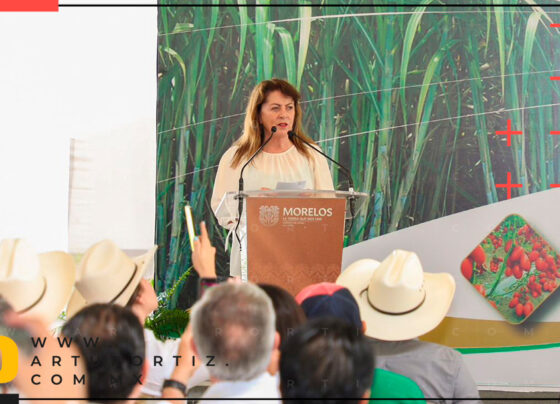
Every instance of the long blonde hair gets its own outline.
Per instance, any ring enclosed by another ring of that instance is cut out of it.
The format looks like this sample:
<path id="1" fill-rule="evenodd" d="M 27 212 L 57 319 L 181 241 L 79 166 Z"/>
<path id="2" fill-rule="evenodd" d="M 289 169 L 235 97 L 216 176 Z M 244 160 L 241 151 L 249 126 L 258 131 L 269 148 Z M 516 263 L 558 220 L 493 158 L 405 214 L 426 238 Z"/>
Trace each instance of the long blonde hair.
<path id="1" fill-rule="evenodd" d="M 301 97 L 297 89 L 287 81 L 280 79 L 275 78 L 263 81 L 256 86 L 251 93 L 245 116 L 243 132 L 241 136 L 235 143 L 237 149 L 232 160 L 231 167 L 234 168 L 238 166 L 242 160 L 247 159 L 255 153 L 264 141 L 264 128 L 259 122 L 259 116 L 261 108 L 270 92 L 278 90 L 284 95 L 292 98 L 294 102 L 295 110 L 294 128 L 292 130 L 311 144 L 315 144 L 315 142 L 305 134 L 302 125 L 302 113 L 299 101 Z M 299 139 L 294 136 L 291 140 L 297 150 L 309 159 L 311 154 L 307 146 Z"/>

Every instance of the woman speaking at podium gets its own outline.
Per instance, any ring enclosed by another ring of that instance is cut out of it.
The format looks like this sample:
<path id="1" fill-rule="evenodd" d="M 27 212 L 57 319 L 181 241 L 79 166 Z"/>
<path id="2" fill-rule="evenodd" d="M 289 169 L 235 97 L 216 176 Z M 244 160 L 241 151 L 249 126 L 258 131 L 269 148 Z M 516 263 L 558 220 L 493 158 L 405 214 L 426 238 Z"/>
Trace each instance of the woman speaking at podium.
<path id="1" fill-rule="evenodd" d="M 295 187 L 303 189 L 334 190 L 333 183 L 326 159 L 295 136 L 289 136 L 289 132 L 293 131 L 300 137 L 318 147 L 310 138 L 306 136 L 302 127 L 302 111 L 299 103 L 300 95 L 296 88 L 286 81 L 279 79 L 264 80 L 253 89 L 247 106 L 242 136 L 221 157 L 214 185 L 211 201 L 212 208 L 215 214 L 222 198 L 227 192 L 238 191 L 241 170 L 253 155 L 256 155 L 243 171 L 244 190 L 276 189 L 279 183 L 291 183 Z M 241 276 L 240 249 L 237 239 L 233 234 L 233 243 L 230 261 L 230 276 Z M 220 225 L 232 231 L 237 224 L 237 216 L 216 216 Z M 239 231 L 240 239 L 245 236 Z M 257 153 L 265 142 L 264 147 Z"/>

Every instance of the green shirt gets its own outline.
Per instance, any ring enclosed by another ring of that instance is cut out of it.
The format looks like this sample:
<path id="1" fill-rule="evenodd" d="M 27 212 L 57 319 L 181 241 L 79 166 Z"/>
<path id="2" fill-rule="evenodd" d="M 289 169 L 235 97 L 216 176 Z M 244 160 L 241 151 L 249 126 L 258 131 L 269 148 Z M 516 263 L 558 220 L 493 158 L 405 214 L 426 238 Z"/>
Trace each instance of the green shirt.
<path id="1" fill-rule="evenodd" d="M 413 399 L 423 399 L 424 395 L 417 384 L 411 379 L 407 377 L 387 370 L 375 368 L 373 382 L 371 389 L 370 397 L 375 398 L 388 398 L 388 400 L 370 400 L 370 404 L 388 403 L 413 404 L 426 403 L 426 400 L 410 400 Z"/>

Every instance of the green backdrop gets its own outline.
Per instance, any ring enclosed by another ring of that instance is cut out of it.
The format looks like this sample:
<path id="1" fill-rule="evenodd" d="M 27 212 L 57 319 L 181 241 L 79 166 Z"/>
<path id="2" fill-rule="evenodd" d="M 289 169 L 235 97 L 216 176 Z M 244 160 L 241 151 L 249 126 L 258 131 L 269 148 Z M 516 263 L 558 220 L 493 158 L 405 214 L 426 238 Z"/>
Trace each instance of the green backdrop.
<path id="1" fill-rule="evenodd" d="M 366 1 L 353 1 L 351 6 L 317 6 L 283 7 L 260 0 L 258 6 L 244 6 L 222 1 L 220 7 L 160 7 L 158 17 L 157 197 L 156 236 L 158 246 L 156 286 L 159 291 L 169 288 L 190 265 L 190 250 L 182 208 L 188 200 L 194 208 L 195 221 L 206 220 L 214 244 L 218 247 L 218 271 L 228 273 L 227 256 L 223 248 L 226 231 L 218 226 L 210 208 L 210 197 L 219 158 L 241 134 L 244 110 L 251 88 L 262 80 L 274 77 L 286 78 L 299 88 L 303 96 L 304 127 L 329 155 L 351 168 L 356 189 L 371 195 L 366 216 L 356 221 L 348 240 L 350 244 L 453 213 L 506 199 L 506 189 L 496 188 L 511 171 L 513 182 L 523 184 L 523 188 L 513 190 L 513 196 L 550 189 L 550 184 L 560 182 L 560 136 L 549 135 L 551 130 L 558 130 L 559 86 L 549 76 L 560 75 L 559 30 L 550 26 L 559 11 L 534 7 L 440 7 L 436 1 L 424 1 L 416 7 L 382 6 L 374 7 L 356 6 Z M 513 136 L 510 148 L 505 137 L 494 133 L 506 129 L 507 120 L 524 135 Z M 193 282 L 189 281 L 180 306 L 190 306 Z M 344 176 L 331 166 L 336 187 L 345 190 Z"/>

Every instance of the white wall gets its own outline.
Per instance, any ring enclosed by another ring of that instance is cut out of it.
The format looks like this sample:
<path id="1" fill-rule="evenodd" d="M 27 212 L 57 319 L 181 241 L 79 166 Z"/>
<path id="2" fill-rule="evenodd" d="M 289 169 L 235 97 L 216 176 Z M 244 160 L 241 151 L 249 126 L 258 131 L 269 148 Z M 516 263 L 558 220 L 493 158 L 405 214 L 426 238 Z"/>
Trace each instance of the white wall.
<path id="1" fill-rule="evenodd" d="M 2 58 L 0 65 L 0 183 L 2 198 L 0 205 L 0 237 L 24 237 L 30 239 L 38 250 L 61 249 L 78 251 L 103 238 L 112 238 L 124 249 L 144 249 L 153 243 L 155 175 L 157 8 L 60 8 L 59 13 L 0 13 L 0 51 Z M 81 169 L 70 177 L 70 145 L 73 138 L 78 139 L 74 164 Z M 72 192 L 69 196 L 69 185 L 72 178 Z M 69 231 L 69 209 L 72 217 Z"/>

